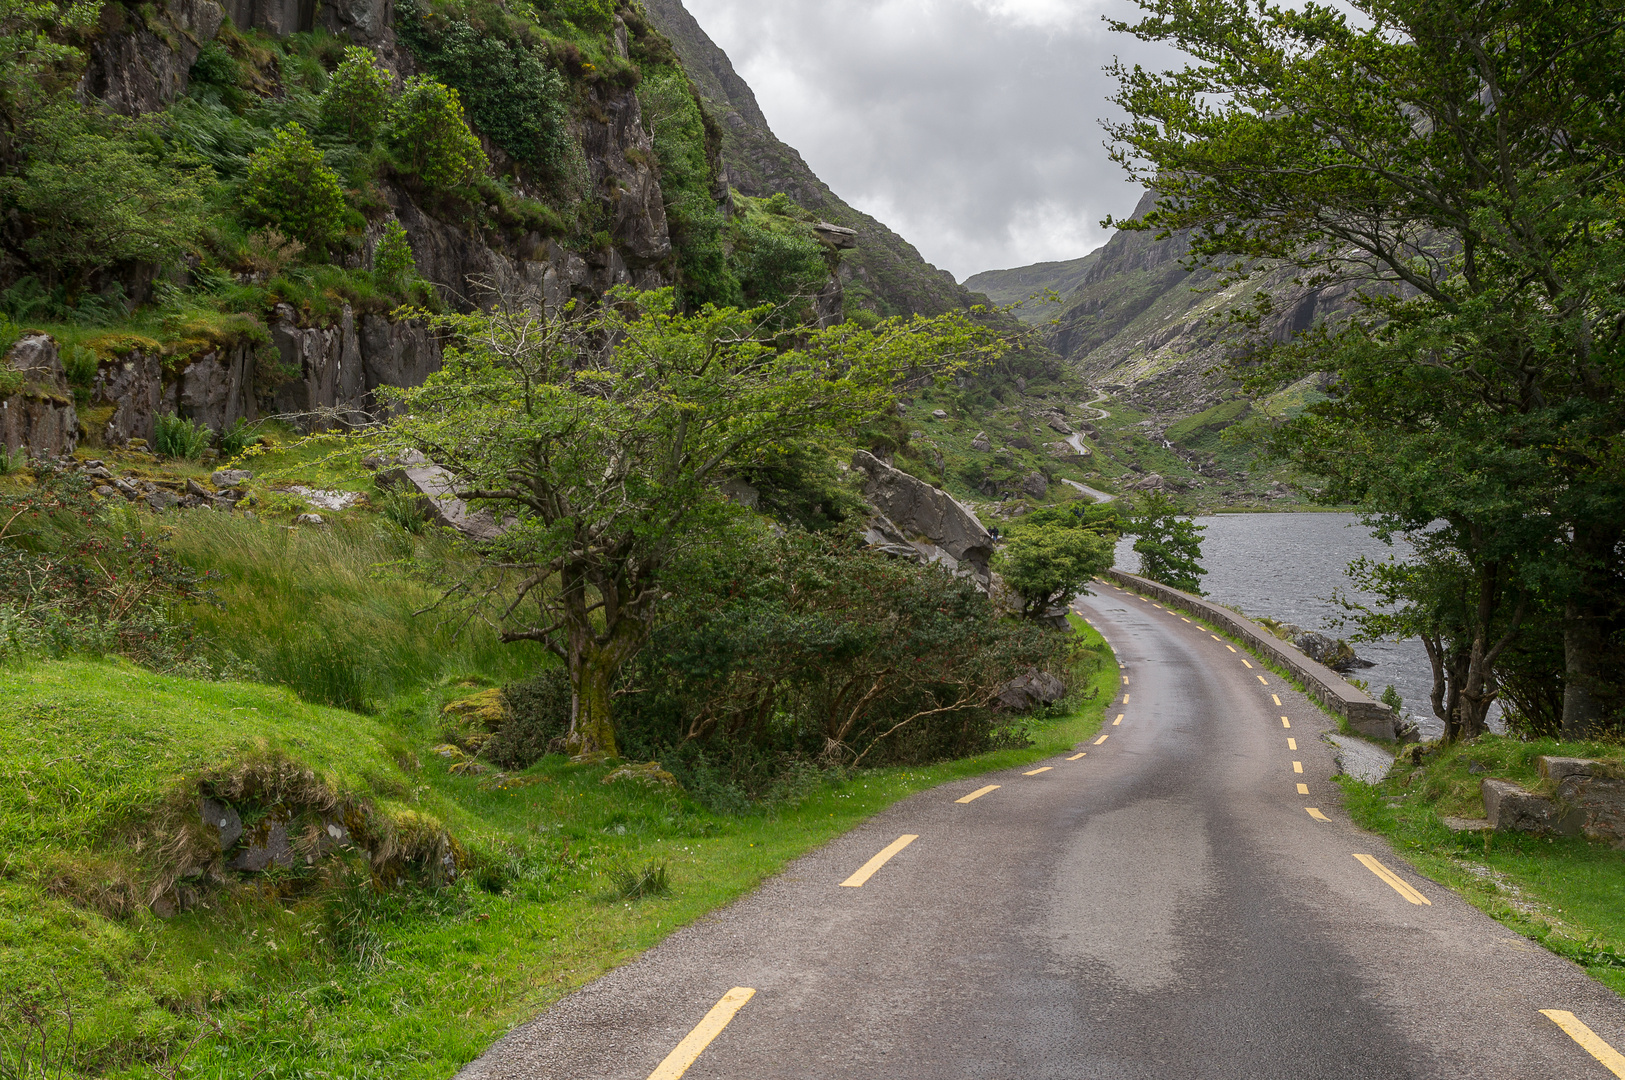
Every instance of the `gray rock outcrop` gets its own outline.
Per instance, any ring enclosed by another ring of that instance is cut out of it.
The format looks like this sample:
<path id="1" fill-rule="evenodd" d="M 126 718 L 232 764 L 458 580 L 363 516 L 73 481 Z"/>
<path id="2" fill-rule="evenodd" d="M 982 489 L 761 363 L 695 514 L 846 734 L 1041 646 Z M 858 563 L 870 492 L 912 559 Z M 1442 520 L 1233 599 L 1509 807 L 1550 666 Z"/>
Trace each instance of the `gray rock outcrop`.
<path id="1" fill-rule="evenodd" d="M 418 497 L 429 517 L 438 524 L 456 530 L 471 539 L 482 541 L 494 539 L 501 535 L 502 527 L 490 510 L 472 512 L 464 500 L 456 497 L 456 480 L 449 471 L 431 462 L 418 451 L 409 451 L 400 455 L 398 466 L 380 473 L 376 481 L 381 488 L 399 490 Z"/>
<path id="2" fill-rule="evenodd" d="M 26 385 L 18 392 L 0 399 L 0 450 L 8 452 L 22 449 L 37 455 L 60 457 L 72 454 L 79 443 L 79 421 L 72 393 L 67 382 L 55 342 L 46 335 L 28 335 L 19 340 L 0 361 L 0 367 L 9 367 L 22 375 Z"/>
<path id="3" fill-rule="evenodd" d="M 1579 832 L 1590 839 L 1610 842 L 1625 850 L 1625 771 L 1602 762 L 1580 758 L 1542 756 L 1536 760 L 1541 775 L 1555 785 L 1556 802 L 1577 820 Z"/>
<path id="4" fill-rule="evenodd" d="M 870 453 L 860 450 L 853 455 L 852 467 L 865 475 L 864 495 L 877 512 L 866 524 L 865 537 L 872 546 L 893 554 L 912 556 L 928 563 L 942 563 L 954 572 L 972 575 L 985 589 L 992 576 L 988 564 L 995 546 L 992 537 L 971 512 L 945 492 L 883 462 Z"/>
<path id="5" fill-rule="evenodd" d="M 996 702 L 1002 708 L 1014 711 L 1026 711 L 1035 707 L 1060 701 L 1066 695 L 1066 685 L 1060 678 L 1048 672 L 1030 669 L 1027 673 L 1011 681 L 999 690 Z"/>
<path id="6" fill-rule="evenodd" d="M 1486 777 L 1481 783 L 1481 794 L 1489 827 L 1497 831 L 1573 836 L 1580 833 L 1580 819 L 1552 799 L 1527 790 L 1512 781 Z"/>

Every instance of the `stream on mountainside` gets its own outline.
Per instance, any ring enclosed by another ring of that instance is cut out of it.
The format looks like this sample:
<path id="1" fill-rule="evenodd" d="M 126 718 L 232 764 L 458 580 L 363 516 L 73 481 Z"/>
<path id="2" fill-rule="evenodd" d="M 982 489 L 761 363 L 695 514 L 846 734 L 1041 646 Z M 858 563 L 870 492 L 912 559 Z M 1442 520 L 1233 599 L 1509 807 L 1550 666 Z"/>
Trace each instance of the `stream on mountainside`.
<path id="1" fill-rule="evenodd" d="M 1209 571 L 1201 584 L 1208 600 L 1239 609 L 1250 617 L 1268 617 L 1338 637 L 1349 637 L 1356 629 L 1352 624 L 1340 628 L 1332 621 L 1346 613 L 1332 599 L 1334 588 L 1367 603 L 1375 598 L 1354 589 L 1344 570 L 1350 561 L 1361 554 L 1380 560 L 1408 554 L 1408 545 L 1399 539 L 1390 547 L 1373 536 L 1352 513 L 1261 513 L 1205 516 L 1194 520 L 1205 527 L 1202 564 Z M 1444 727 L 1431 708 L 1432 675 L 1423 645 L 1415 639 L 1355 643 L 1356 654 L 1375 665 L 1349 674 L 1368 683 L 1375 698 L 1391 683 L 1404 699 L 1403 711 L 1415 718 L 1425 738 L 1438 738 Z M 1138 570 L 1139 556 L 1132 551 L 1133 537 L 1119 541 L 1116 566 L 1131 573 Z M 1499 706 L 1491 712 L 1491 727 L 1501 730 Z"/>

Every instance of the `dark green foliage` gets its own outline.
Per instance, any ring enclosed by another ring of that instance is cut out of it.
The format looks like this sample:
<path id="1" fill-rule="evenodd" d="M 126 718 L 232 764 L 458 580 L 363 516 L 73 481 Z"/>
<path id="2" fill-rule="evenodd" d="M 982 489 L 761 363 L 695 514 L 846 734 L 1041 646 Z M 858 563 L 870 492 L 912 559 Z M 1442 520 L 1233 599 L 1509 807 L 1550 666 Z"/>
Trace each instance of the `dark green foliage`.
<path id="1" fill-rule="evenodd" d="M 101 269 L 134 262 L 161 264 L 173 261 L 203 228 L 203 178 L 166 161 L 151 124 L 81 107 L 72 97 L 61 97 L 32 112 L 17 135 L 18 171 L 0 177 L 0 215 L 13 217 L 22 254 L 53 283 L 76 285 Z"/>
<path id="2" fill-rule="evenodd" d="M 154 449 L 159 455 L 184 460 L 199 460 L 206 449 L 212 433 L 207 427 L 187 418 L 174 414 L 161 414 L 156 419 L 155 426 Z"/>
<path id="3" fill-rule="evenodd" d="M 819 532 L 853 519 L 864 512 L 864 500 L 843 479 L 826 449 L 816 444 L 796 442 L 767 452 L 762 461 L 742 470 L 740 476 L 758 491 L 758 508 L 783 522 L 811 532 Z"/>
<path id="4" fill-rule="evenodd" d="M 418 181 L 431 190 L 446 191 L 469 183 L 486 171 L 489 164 L 477 138 L 468 126 L 457 90 L 423 76 L 415 76 L 408 80 L 392 111 L 387 136 L 391 149 Z"/>
<path id="5" fill-rule="evenodd" d="M 704 111 L 689 80 L 679 67 L 647 75 L 638 92 L 644 115 L 653 132 L 667 217 L 677 254 L 680 292 L 684 305 L 693 309 L 709 303 L 725 306 L 740 304 L 744 294 L 723 250 L 725 222 L 714 195 L 720 160 L 716 153 L 722 135 Z"/>
<path id="6" fill-rule="evenodd" d="M 78 389 L 87 389 L 92 386 L 98 369 L 99 361 L 94 351 L 82 345 L 70 344 L 64 346 L 59 350 L 66 378 L 70 385 Z"/>
<path id="7" fill-rule="evenodd" d="M 414 254 L 404 228 L 398 221 L 392 220 L 385 226 L 385 231 L 375 250 L 373 260 L 373 271 L 380 287 L 400 293 L 416 276 L 416 266 Z"/>
<path id="8" fill-rule="evenodd" d="M 572 704 L 572 693 L 568 673 L 561 667 L 547 669 L 538 677 L 506 686 L 502 692 L 507 716 L 493 739 L 487 743 L 482 753 L 505 768 L 526 769 L 546 755 L 552 742 L 565 736 L 569 728 Z"/>
<path id="9" fill-rule="evenodd" d="M 1174 588 L 1201 595 L 1200 578 L 1207 572 L 1201 565 L 1201 535 L 1206 529 L 1180 514 L 1170 498 L 1159 492 L 1151 492 L 1143 498 L 1125 527 L 1125 531 L 1137 537 L 1133 548 L 1140 556 L 1139 574 Z"/>
<path id="10" fill-rule="evenodd" d="M 566 151 L 567 90 L 563 79 L 521 42 L 477 29 L 463 20 L 428 19 L 403 5 L 398 26 L 403 39 L 424 68 L 440 81 L 458 91 L 472 124 L 515 160 L 550 173 L 562 168 Z"/>
<path id="11" fill-rule="evenodd" d="M 814 239 L 771 228 L 740 222 L 736 227 L 735 261 L 741 286 L 748 304 L 784 304 L 794 298 L 810 296 L 822 287 L 829 275 L 822 246 Z"/>
<path id="12" fill-rule="evenodd" d="M 343 136 L 353 143 L 369 143 L 389 114 L 392 85 L 390 73 L 380 65 L 375 54 L 371 49 L 352 47 L 346 50 L 343 62 L 338 66 L 321 97 L 319 107 L 323 130 Z"/>
<path id="13" fill-rule="evenodd" d="M 325 164 L 322 155 L 302 126 L 293 122 L 275 133 L 271 143 L 251 156 L 240 199 L 246 216 L 254 223 L 274 225 L 285 234 L 318 251 L 342 234 L 346 203 L 337 175 Z"/>
<path id="14" fill-rule="evenodd" d="M 688 564 L 673 581 L 677 593 L 630 672 L 618 709 L 617 738 L 634 756 L 657 758 L 699 797 L 712 785 L 719 801 L 760 799 L 793 768 L 865 763 L 920 763 L 978 752 L 996 744 L 1000 720 L 991 703 L 997 688 L 1029 667 L 1050 667 L 1059 661 L 1061 638 L 1029 623 L 998 619 L 985 595 L 940 569 L 865 553 L 844 535 L 791 532 L 784 538 L 741 539 Z"/>

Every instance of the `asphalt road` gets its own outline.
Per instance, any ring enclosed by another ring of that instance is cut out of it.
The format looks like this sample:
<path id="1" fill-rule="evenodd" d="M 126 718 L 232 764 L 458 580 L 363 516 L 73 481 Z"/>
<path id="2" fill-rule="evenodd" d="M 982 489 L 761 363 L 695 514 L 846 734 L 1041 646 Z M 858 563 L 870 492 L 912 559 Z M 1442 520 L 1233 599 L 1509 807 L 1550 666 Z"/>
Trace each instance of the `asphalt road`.
<path id="1" fill-rule="evenodd" d="M 1568 1011 L 1615 1050 L 1625 1051 L 1625 1002 L 1566 961 L 1515 935 L 1418 873 L 1342 813 L 1321 712 L 1275 677 L 1178 616 L 1103 584 L 1078 605 L 1116 648 L 1127 682 L 1103 729 L 1106 740 L 1022 769 L 952 784 L 913 797 L 798 862 L 755 892 L 557 1004 L 459 1074 L 466 1080 L 629 1078 L 1045 1078 L 1597 1078 L 1613 1073 L 1540 1010 Z M 915 836 L 857 887 L 841 883 L 902 836 Z M 1369 855 L 1431 904 L 1414 903 L 1354 855 Z M 994 783 L 1000 787 L 968 803 L 955 801 Z"/>

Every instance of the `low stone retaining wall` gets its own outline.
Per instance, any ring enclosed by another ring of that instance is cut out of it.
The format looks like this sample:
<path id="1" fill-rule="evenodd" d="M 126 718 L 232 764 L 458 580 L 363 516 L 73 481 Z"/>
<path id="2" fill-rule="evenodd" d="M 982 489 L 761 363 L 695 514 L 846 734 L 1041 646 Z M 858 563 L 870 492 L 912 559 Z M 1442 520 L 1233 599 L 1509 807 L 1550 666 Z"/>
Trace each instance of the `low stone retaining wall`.
<path id="1" fill-rule="evenodd" d="M 1228 609 L 1154 581 L 1114 569 L 1106 572 L 1105 576 L 1122 587 L 1159 600 L 1167 605 L 1181 608 L 1224 630 L 1266 660 L 1288 671 L 1318 701 L 1329 710 L 1345 718 L 1353 730 L 1370 737 L 1394 739 L 1399 736 L 1395 713 L 1389 706 L 1374 700 L 1330 669 L 1310 659 L 1292 645 L 1277 638 L 1261 626 Z"/>

